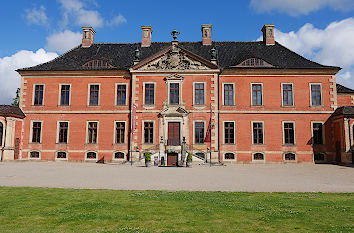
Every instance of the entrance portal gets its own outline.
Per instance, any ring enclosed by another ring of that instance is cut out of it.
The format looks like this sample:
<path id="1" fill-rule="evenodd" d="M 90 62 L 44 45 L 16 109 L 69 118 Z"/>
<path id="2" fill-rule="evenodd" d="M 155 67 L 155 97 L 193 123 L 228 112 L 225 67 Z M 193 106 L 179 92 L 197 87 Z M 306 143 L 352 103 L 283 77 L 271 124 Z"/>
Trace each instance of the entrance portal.
<path id="1" fill-rule="evenodd" d="M 167 156 L 167 166 L 177 166 L 178 154 L 173 152 L 174 153 L 168 153 Z"/>
<path id="2" fill-rule="evenodd" d="M 170 146 L 179 146 L 180 144 L 180 123 L 178 122 L 169 122 L 168 125 L 168 139 L 167 144 Z"/>

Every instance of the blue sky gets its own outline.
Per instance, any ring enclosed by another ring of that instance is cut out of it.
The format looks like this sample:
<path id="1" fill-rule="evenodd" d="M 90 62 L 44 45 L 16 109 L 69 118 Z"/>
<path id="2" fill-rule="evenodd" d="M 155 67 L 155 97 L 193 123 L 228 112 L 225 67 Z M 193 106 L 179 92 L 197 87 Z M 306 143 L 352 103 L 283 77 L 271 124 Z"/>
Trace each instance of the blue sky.
<path id="1" fill-rule="evenodd" d="M 34 0 L 30 1 L 17 0 L 15 1 L 4 1 L 0 10 L 0 22 L 2 33 L 0 39 L 0 78 L 3 84 L 0 88 L 0 104 L 6 104 L 10 102 L 19 83 L 19 77 L 14 70 L 26 66 L 30 66 L 50 60 L 71 48 L 81 43 L 81 26 L 93 26 L 96 31 L 95 42 L 139 42 L 141 38 L 141 25 L 151 25 L 153 29 L 153 41 L 171 41 L 170 33 L 174 28 L 181 32 L 179 41 L 201 41 L 200 24 L 213 24 L 212 39 L 216 41 L 252 41 L 260 38 L 262 24 L 275 24 L 277 30 L 275 35 L 277 41 L 309 59 L 328 65 L 336 65 L 344 68 L 338 76 L 338 81 L 354 89 L 354 0 L 267 0 L 213 1 L 142 1 L 84 0 Z"/>

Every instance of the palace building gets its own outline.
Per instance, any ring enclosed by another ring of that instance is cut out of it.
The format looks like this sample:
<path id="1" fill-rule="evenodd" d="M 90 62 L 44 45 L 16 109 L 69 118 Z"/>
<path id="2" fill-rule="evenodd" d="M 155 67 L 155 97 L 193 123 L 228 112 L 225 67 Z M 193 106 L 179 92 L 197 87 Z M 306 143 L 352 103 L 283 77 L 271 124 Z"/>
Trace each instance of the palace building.
<path id="1" fill-rule="evenodd" d="M 83 27 L 83 43 L 51 61 L 32 67 L 17 70 L 21 76 L 20 107 L 26 116 L 22 122 L 22 127 L 18 159 L 27 160 L 110 161 L 114 162 L 139 161 L 144 159 L 144 153 L 149 152 L 154 160 L 160 164 L 169 166 L 182 165 L 187 153 L 192 153 L 195 161 L 234 163 L 306 162 L 352 162 L 354 111 L 354 91 L 336 83 L 336 75 L 341 68 L 318 64 L 299 55 L 276 42 L 274 35 L 274 25 L 263 25 L 263 41 L 241 42 L 212 40 L 212 25 L 201 25 L 201 41 L 193 42 L 178 41 L 178 31 L 172 31 L 172 42 L 152 42 L 152 26 L 142 26 L 142 39 L 140 43 L 94 43 L 95 30 L 90 27 Z"/>

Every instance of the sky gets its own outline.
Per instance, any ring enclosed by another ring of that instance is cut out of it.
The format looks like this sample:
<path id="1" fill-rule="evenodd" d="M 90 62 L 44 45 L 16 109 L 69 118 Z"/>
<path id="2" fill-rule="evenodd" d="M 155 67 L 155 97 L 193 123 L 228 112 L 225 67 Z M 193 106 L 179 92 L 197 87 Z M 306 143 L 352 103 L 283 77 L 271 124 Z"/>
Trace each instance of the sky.
<path id="1" fill-rule="evenodd" d="M 251 0 L 205 1 L 193 0 L 165 1 L 155 0 L 151 1 L 141 0 L 131 1 L 109 0 L 17 0 L 15 1 L 3 1 L 0 11 L 0 104 L 10 104 L 20 84 L 20 77 L 15 70 L 49 61 L 62 54 L 81 43 L 81 26 L 92 26 L 96 31 L 95 42 L 116 43 L 122 43 L 141 42 L 141 25 L 151 25 L 153 29 L 152 41 L 171 41 L 170 32 L 175 29 L 182 33 L 178 36 L 179 41 L 201 41 L 201 24 L 213 24 L 212 39 L 216 41 L 253 41 L 261 39 L 261 29 L 264 24 L 275 24 L 275 40 L 306 58 L 325 65 L 339 66 L 343 68 L 337 76 L 337 82 L 354 89 L 354 0 Z"/>

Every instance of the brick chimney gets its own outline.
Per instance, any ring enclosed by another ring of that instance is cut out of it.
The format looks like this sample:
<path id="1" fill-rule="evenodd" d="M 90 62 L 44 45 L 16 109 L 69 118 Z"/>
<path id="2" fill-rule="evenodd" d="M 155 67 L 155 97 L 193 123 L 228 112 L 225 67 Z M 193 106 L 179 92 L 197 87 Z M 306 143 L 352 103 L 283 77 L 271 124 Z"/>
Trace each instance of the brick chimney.
<path id="1" fill-rule="evenodd" d="M 204 24 L 201 26 L 202 36 L 202 44 L 205 45 L 212 45 L 211 33 L 212 25 L 210 24 Z"/>
<path id="2" fill-rule="evenodd" d="M 273 24 L 265 24 L 262 29 L 263 35 L 263 41 L 267 46 L 270 45 L 275 45 L 274 30 L 275 25 Z"/>
<path id="3" fill-rule="evenodd" d="M 96 33 L 92 27 L 82 27 L 83 31 L 82 47 L 90 47 L 94 42 L 94 37 L 95 33 Z"/>
<path id="4" fill-rule="evenodd" d="M 152 28 L 151 26 L 141 26 L 142 32 L 142 36 L 141 47 L 149 47 L 151 44 Z"/>

